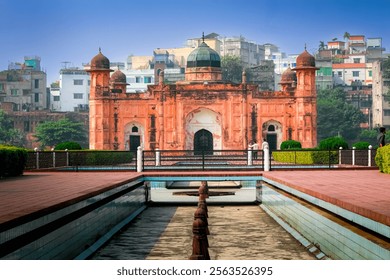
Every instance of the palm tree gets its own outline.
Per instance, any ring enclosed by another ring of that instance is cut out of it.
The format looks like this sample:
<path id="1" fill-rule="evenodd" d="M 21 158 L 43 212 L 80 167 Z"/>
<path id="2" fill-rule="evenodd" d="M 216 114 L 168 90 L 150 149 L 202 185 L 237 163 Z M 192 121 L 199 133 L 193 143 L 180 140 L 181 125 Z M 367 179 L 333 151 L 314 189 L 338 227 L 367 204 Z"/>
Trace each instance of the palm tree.
<path id="1" fill-rule="evenodd" d="M 344 39 L 349 39 L 350 37 L 350 33 L 346 32 L 345 32 L 343 36 Z"/>
<path id="2" fill-rule="evenodd" d="M 319 48 L 319 50 L 324 50 L 325 49 L 325 45 L 324 41 L 320 41 Z"/>

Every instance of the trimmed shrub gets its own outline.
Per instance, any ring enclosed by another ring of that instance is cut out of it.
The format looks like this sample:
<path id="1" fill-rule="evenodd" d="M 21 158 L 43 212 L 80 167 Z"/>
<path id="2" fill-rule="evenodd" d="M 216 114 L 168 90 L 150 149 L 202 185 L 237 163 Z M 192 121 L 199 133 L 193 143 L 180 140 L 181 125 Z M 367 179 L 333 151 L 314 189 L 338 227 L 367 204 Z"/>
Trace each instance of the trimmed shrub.
<path id="1" fill-rule="evenodd" d="M 358 150 L 368 150 L 368 148 L 370 145 L 370 143 L 369 142 L 361 141 L 362 142 L 358 142 L 352 145 L 352 147 L 354 147 Z"/>
<path id="2" fill-rule="evenodd" d="M 342 137 L 336 136 L 337 137 L 333 137 L 327 138 L 321 141 L 319 145 L 319 149 L 322 150 L 337 150 L 341 147 L 344 149 L 348 149 L 348 144 Z"/>
<path id="3" fill-rule="evenodd" d="M 54 150 L 81 150 L 82 148 L 80 144 L 76 142 L 68 141 L 69 142 L 64 142 L 60 143 L 55 146 Z"/>
<path id="4" fill-rule="evenodd" d="M 27 159 L 27 153 L 26 149 L 17 147 L 11 146 L 0 145 L 0 177 L 9 177 L 22 175 Z"/>
<path id="5" fill-rule="evenodd" d="M 288 151 L 275 151 L 271 153 L 275 161 L 283 163 L 296 164 L 312 165 L 313 164 L 336 164 L 338 161 L 338 151 L 325 151 L 310 149 L 311 150 Z"/>
<path id="6" fill-rule="evenodd" d="M 376 164 L 379 168 L 379 171 L 385 173 L 390 174 L 390 145 L 386 145 L 386 146 L 378 148 L 376 152 L 375 160 Z"/>
<path id="7" fill-rule="evenodd" d="M 300 142 L 293 140 L 288 140 L 281 143 L 281 150 L 286 150 L 297 149 L 301 149 L 302 147 Z"/>
<path id="8" fill-rule="evenodd" d="M 90 166 L 115 165 L 122 164 L 131 163 L 133 159 L 133 153 L 128 151 L 99 151 L 90 150 L 86 151 L 75 151 L 70 153 L 70 165 Z"/>

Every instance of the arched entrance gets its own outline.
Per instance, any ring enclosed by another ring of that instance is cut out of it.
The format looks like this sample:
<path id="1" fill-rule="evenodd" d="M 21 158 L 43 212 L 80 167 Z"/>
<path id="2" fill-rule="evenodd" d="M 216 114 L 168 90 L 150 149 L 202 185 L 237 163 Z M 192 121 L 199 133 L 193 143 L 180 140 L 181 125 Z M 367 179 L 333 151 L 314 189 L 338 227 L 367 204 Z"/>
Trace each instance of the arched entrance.
<path id="1" fill-rule="evenodd" d="M 273 151 L 273 150 L 277 150 L 280 145 L 282 141 L 282 128 L 281 123 L 275 120 L 270 120 L 262 124 L 262 131 L 263 139 L 264 139 L 268 142 L 270 150 Z"/>
<path id="2" fill-rule="evenodd" d="M 129 150 L 135 152 L 136 152 L 138 147 L 143 145 L 143 134 L 144 129 L 143 128 L 140 124 L 133 122 L 132 123 L 128 123 L 125 127 L 125 150 Z"/>
<path id="3" fill-rule="evenodd" d="M 277 135 L 275 130 L 275 126 L 274 125 L 270 125 L 268 126 L 267 137 L 267 141 L 269 145 L 269 149 L 272 151 L 277 149 Z"/>
<path id="4" fill-rule="evenodd" d="M 191 150 L 195 149 L 204 150 L 207 148 L 207 150 L 218 150 L 222 149 L 222 134 L 221 115 L 207 108 L 197 108 L 189 113 L 186 117 L 185 126 L 185 143 L 184 148 L 187 150 Z M 206 141 L 202 144 L 194 142 L 199 140 L 203 133 L 203 140 L 207 140 L 207 147 L 206 147 Z M 194 135 L 198 132 L 197 136 Z M 204 137 L 208 137 L 207 139 Z"/>
<path id="5" fill-rule="evenodd" d="M 194 154 L 197 155 L 201 154 L 204 152 L 206 154 L 212 154 L 213 148 L 213 137 L 211 132 L 207 130 L 203 129 L 197 131 L 194 136 Z"/>

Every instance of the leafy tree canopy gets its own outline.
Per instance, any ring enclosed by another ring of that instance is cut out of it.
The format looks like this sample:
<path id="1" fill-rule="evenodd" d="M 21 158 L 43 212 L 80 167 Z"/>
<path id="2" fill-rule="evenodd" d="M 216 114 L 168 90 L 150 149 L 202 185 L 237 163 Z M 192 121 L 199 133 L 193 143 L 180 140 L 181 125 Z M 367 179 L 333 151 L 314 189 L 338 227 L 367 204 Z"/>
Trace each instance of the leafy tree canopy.
<path id="1" fill-rule="evenodd" d="M 43 147 L 48 146 L 55 146 L 56 144 L 68 141 L 81 142 L 86 140 L 86 134 L 84 131 L 84 127 L 82 123 L 73 122 L 66 118 L 64 118 L 57 121 L 50 121 L 43 123 L 39 124 L 36 128 L 36 132 L 34 136 L 36 137 Z"/>
<path id="2" fill-rule="evenodd" d="M 348 141 L 352 141 L 356 139 L 361 130 L 360 123 L 364 121 L 364 114 L 358 109 L 345 101 L 345 94 L 341 88 L 335 88 L 337 89 L 325 90 L 321 90 L 318 92 L 317 107 L 317 127 L 318 139 L 319 141 L 323 139 L 335 136 L 341 136 Z"/>
<path id="3" fill-rule="evenodd" d="M 25 138 L 23 133 L 17 129 L 14 128 L 12 119 L 2 110 L 0 110 L 0 144 L 5 144 L 19 146 L 23 146 L 24 144 L 24 140 Z"/>
<path id="4" fill-rule="evenodd" d="M 240 57 L 236 56 L 234 56 L 226 55 L 221 58 L 221 64 L 222 76 L 223 80 L 228 81 L 235 83 L 240 83 L 242 82 L 242 78 L 243 66 Z"/>

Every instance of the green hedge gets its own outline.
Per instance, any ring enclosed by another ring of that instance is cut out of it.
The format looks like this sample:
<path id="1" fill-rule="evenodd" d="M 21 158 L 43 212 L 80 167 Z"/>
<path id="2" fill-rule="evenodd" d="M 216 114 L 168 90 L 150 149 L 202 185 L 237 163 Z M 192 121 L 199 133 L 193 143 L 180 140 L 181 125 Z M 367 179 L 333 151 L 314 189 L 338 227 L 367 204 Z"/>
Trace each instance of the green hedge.
<path id="1" fill-rule="evenodd" d="M 351 146 L 354 147 L 357 149 L 355 150 L 368 150 L 368 149 L 370 145 L 370 143 L 368 142 L 363 141 L 355 143 Z"/>
<path id="2" fill-rule="evenodd" d="M 290 163 L 310 165 L 313 164 L 338 164 L 338 151 L 333 151 L 309 150 L 298 150 L 296 151 L 272 151 L 272 155 L 275 161 L 283 163 Z"/>
<path id="3" fill-rule="evenodd" d="M 390 174 L 390 145 L 386 145 L 386 146 L 378 148 L 376 152 L 375 160 L 376 164 L 379 168 L 380 172 Z"/>
<path id="4" fill-rule="evenodd" d="M 27 153 L 26 149 L 10 146 L 0 145 L 0 177 L 9 177 L 22 175 L 27 159 Z"/>
<path id="5" fill-rule="evenodd" d="M 348 144 L 342 137 L 336 136 L 334 137 L 332 137 L 324 139 L 325 140 L 320 141 L 318 148 L 321 150 L 337 150 L 341 147 L 344 149 L 348 149 Z"/>
<path id="6" fill-rule="evenodd" d="M 68 141 L 69 142 L 64 142 L 60 143 L 55 146 L 54 150 L 66 150 L 66 149 L 70 151 L 71 150 L 81 150 L 82 148 L 80 144 L 76 142 Z"/>
<path id="7" fill-rule="evenodd" d="M 293 140 L 286 140 L 281 143 L 281 145 L 280 149 L 283 150 L 297 149 L 301 149 L 302 147 L 300 142 Z"/>
<path id="8" fill-rule="evenodd" d="M 130 163 L 132 162 L 134 156 L 132 152 L 126 151 L 93 151 L 90 150 L 86 151 L 72 151 L 69 153 L 70 157 L 70 165 L 93 166 L 110 165 L 114 165 Z"/>

